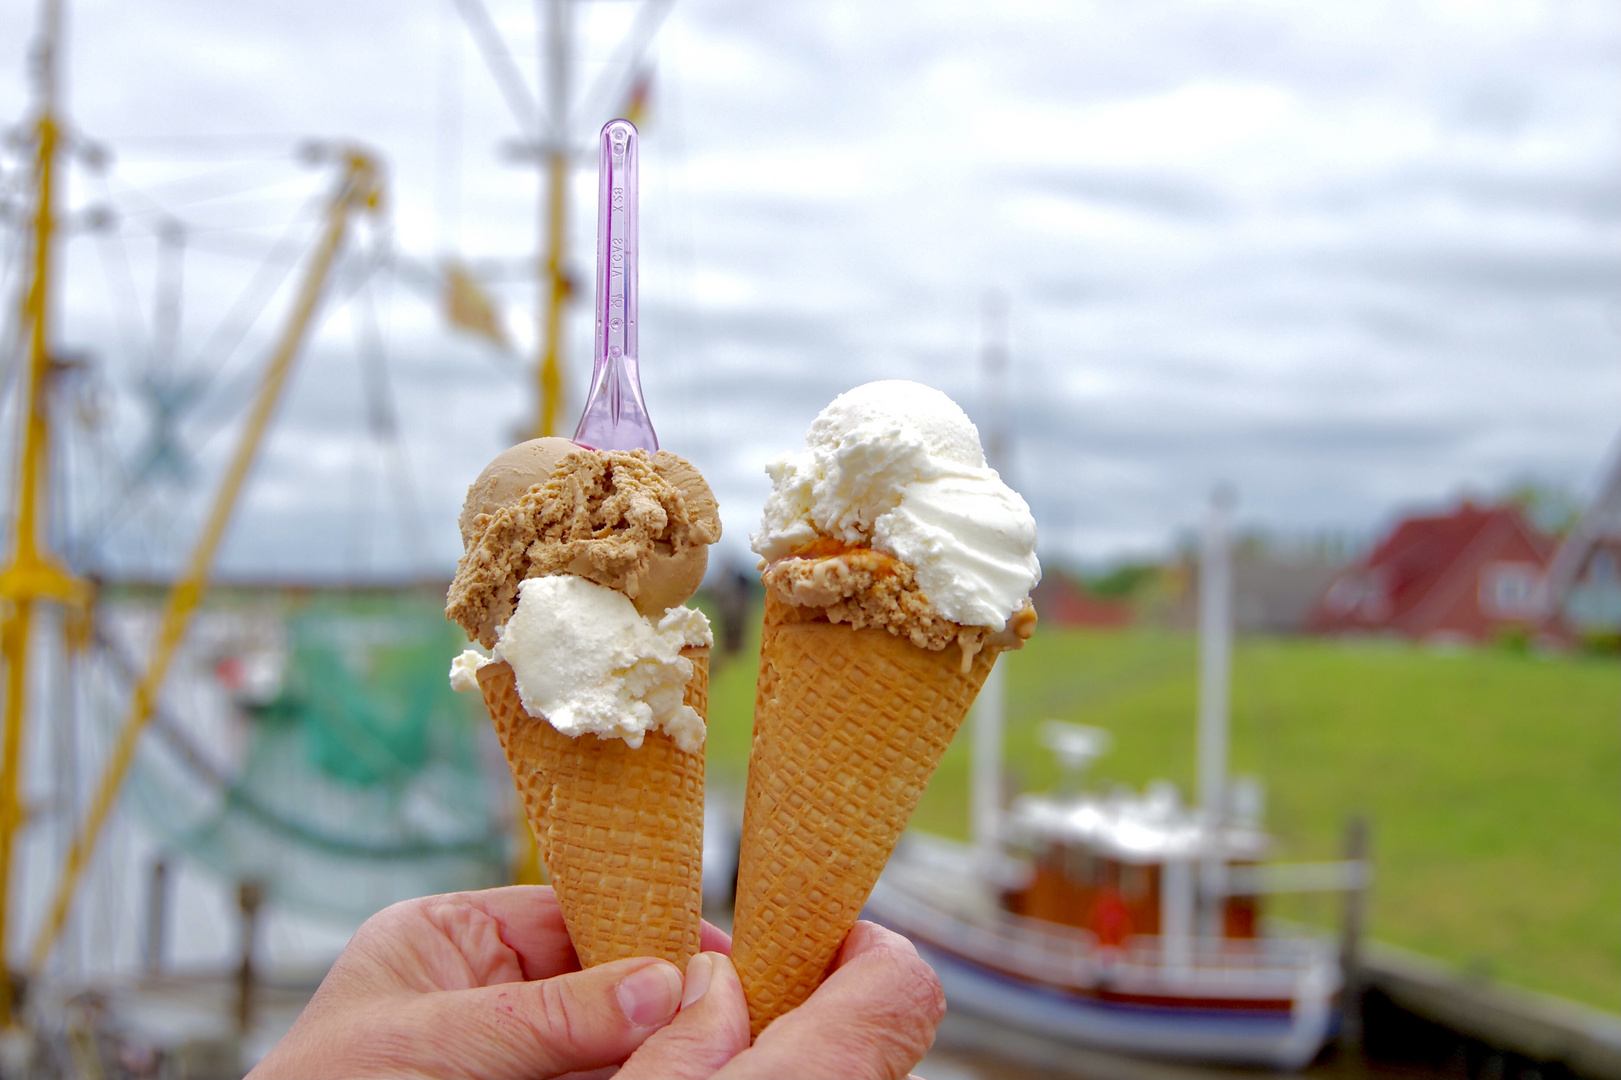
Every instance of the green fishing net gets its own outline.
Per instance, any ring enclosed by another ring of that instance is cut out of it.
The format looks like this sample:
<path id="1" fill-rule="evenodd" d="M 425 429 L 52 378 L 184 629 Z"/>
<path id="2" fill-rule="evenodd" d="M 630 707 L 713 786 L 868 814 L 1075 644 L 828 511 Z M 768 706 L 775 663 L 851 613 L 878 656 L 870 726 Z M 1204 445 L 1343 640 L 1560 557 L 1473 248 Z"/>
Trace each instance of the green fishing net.
<path id="1" fill-rule="evenodd" d="M 211 684 L 207 640 L 192 645 L 199 661 L 189 671 L 177 665 L 155 733 L 147 735 L 130 787 L 139 807 L 182 850 L 231 878 L 260 880 L 272 899 L 298 907 L 353 918 L 409 896 L 503 884 L 506 877 L 510 797 L 498 751 L 493 754 L 479 702 L 448 689 L 448 662 L 463 645 L 459 630 L 446 622 L 434 596 L 407 595 L 317 598 L 290 603 L 282 614 L 284 666 L 274 698 L 246 708 Z"/>

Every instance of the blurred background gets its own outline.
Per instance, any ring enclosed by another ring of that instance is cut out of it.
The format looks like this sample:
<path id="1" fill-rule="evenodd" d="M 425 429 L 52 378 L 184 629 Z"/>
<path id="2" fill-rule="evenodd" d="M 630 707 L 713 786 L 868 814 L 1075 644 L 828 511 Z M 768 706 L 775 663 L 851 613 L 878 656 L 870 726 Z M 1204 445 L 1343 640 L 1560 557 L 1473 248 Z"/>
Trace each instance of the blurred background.
<path id="1" fill-rule="evenodd" d="M 575 0 L 46 2 L 0 8 L 0 319 L 9 568 L 32 569 L 20 475 L 39 467 L 38 539 L 66 576 L 6 576 L 8 677 L 26 692 L 8 716 L 5 940 L 13 1015 L 34 1033 L 0 1045 L 0 1071 L 22 1074 L 237 1075 L 272 1043 L 358 922 L 394 898 L 509 881 L 525 855 L 504 767 L 480 709 L 443 685 L 460 636 L 438 613 L 461 546 L 454 522 L 467 484 L 499 450 L 542 429 L 549 366 L 553 431 L 572 432 L 589 373 L 598 127 L 618 115 L 641 128 L 642 385 L 663 446 L 697 463 L 718 494 L 725 527 L 702 599 L 727 647 L 717 663 L 709 755 L 719 862 L 736 827 L 751 718 L 758 611 L 748 539 L 768 487 L 763 469 L 838 392 L 873 378 L 922 380 L 959 400 L 1041 528 L 1040 635 L 1004 664 L 1002 784 L 1009 794 L 1063 788 L 1045 724 L 1053 719 L 1113 736 L 1089 783 L 1194 787 L 1203 529 L 1213 490 L 1230 493 L 1231 770 L 1252 778 L 1275 857 L 1326 864 L 1342 858 L 1348 821 L 1365 821 L 1369 887 L 1278 897 L 1267 917 L 1309 933 L 1366 935 L 1370 1012 L 1332 1030 L 1313 1068 L 1324 1075 L 1621 1075 L 1621 363 L 1621 8 L 1579 0 L 1292 5 L 1239 0 L 992 4 Z M 930 1076 L 1194 1076 L 1202 1065 L 1119 1058 L 969 1016 L 944 1033 Z M 968 839 L 971 754 L 960 737 L 913 822 L 938 837 Z M 235 501 L 220 498 L 258 401 L 272 412 Z M 213 588 L 192 618 L 172 586 L 191 568 Z M 44 158 L 51 158 L 54 240 L 38 244 Z M 258 392 L 277 355 L 291 363 L 279 406 Z M 20 433 L 32 399 L 50 428 L 32 452 Z M 219 550 L 196 553 L 217 518 Z"/>

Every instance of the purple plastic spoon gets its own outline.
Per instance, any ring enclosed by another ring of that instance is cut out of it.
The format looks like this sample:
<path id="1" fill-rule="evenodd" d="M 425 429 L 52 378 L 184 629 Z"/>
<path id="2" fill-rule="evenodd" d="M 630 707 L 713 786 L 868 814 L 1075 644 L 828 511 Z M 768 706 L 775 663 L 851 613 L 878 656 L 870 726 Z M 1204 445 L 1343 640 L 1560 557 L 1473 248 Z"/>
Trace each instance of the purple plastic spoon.
<path id="1" fill-rule="evenodd" d="M 628 120 L 615 119 L 603 126 L 600 138 L 594 365 L 589 396 L 572 441 L 592 449 L 657 451 L 659 444 L 645 405 L 639 380 L 637 319 L 638 289 L 637 130 Z"/>

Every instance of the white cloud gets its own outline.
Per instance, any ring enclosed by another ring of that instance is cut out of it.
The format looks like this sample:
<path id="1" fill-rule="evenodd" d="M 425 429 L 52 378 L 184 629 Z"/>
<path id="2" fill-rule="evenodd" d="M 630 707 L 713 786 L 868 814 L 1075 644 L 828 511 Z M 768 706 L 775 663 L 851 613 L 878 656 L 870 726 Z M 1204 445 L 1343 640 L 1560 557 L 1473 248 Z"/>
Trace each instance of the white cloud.
<path id="1" fill-rule="evenodd" d="M 797 442 L 806 421 L 835 393 L 865 379 L 897 375 L 934 382 L 980 414 L 980 302 L 994 288 L 1010 299 L 1017 470 L 1056 552 L 1089 557 L 1169 543 L 1218 479 L 1236 482 L 1252 519 L 1284 529 L 1368 528 L 1398 505 L 1529 475 L 1583 485 L 1611 443 L 1621 386 L 1621 168 L 1621 11 L 1604 2 L 1302 5 L 1239 0 L 937 5 L 682 0 L 657 39 L 653 113 L 643 141 L 643 357 L 648 399 L 666 445 L 692 456 L 720 491 L 730 550 L 740 551 L 764 493 L 762 461 Z M 519 132 L 446 0 L 115 3 L 83 0 L 72 7 L 70 104 L 80 128 L 118 153 L 109 195 L 94 178 L 75 181 L 74 202 L 111 199 L 122 216 L 117 234 L 69 244 L 63 338 L 90 346 L 125 394 L 148 361 L 160 208 L 189 223 L 182 355 L 197 356 L 289 223 L 331 180 L 294 162 L 292 147 L 306 135 L 358 137 L 387 159 L 392 240 L 418 270 L 374 285 L 431 557 L 448 572 L 459 492 L 532 409 L 532 375 L 441 328 L 424 274 L 447 241 L 488 269 L 526 361 L 533 353 L 538 175 L 499 152 Z M 348 569 L 361 550 L 384 571 L 410 555 L 387 535 L 388 481 L 363 430 L 356 332 L 341 313 L 312 342 L 227 552 L 232 565 Z M 31 4 L 0 10 L 0 115 L 23 117 Z M 578 81 L 598 78 L 631 5 L 583 6 Z M 570 187 L 569 264 L 589 292 L 594 183 L 583 169 Z M 528 76 L 539 64 L 532 4 L 488 0 Z M 590 349 L 589 296 L 576 309 L 565 344 L 576 409 Z M 263 356 L 287 300 L 285 283 L 230 363 L 242 372 Z M 145 423 L 127 403 L 112 434 L 132 453 Z M 215 429 L 236 394 L 215 399 L 193 432 Z M 348 492 L 368 476 L 373 487 L 361 512 Z M 202 467 L 218 469 L 225 441 L 213 439 Z M 377 543 L 348 540 L 366 515 Z"/>

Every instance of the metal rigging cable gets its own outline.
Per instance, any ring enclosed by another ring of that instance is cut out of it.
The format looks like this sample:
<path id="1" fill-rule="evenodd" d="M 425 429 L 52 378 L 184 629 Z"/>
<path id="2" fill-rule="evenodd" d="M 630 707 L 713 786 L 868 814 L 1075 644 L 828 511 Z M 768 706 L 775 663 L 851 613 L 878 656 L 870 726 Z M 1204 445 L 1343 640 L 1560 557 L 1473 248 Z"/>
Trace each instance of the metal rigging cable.
<path id="1" fill-rule="evenodd" d="M 397 408 L 389 375 L 386 332 L 379 319 L 373 291 L 374 274 L 367 274 L 353 301 L 353 322 L 370 434 L 383 456 L 413 571 L 421 574 L 428 566 L 414 477 L 400 433 Z M 387 265 L 391 236 L 384 234 L 374 239 L 370 263 L 374 267 Z M 391 310 L 386 295 L 383 309 Z"/>
<path id="2" fill-rule="evenodd" d="M 116 177 L 120 190 L 115 197 L 115 202 L 126 203 L 133 200 L 143 204 L 139 209 L 122 209 L 121 213 L 127 219 L 134 221 L 153 216 L 162 218 L 175 216 L 181 211 L 287 187 L 301 182 L 300 174 L 284 176 L 274 180 L 253 182 L 246 186 L 239 184 L 222 184 L 217 182 L 241 170 L 233 167 L 199 175 L 181 176 L 151 184 L 138 185 L 122 175 Z"/>
<path id="3" fill-rule="evenodd" d="M 193 402 L 200 407 L 208 391 L 221 382 L 221 370 L 241 346 L 254 325 L 262 315 L 272 295 L 282 286 L 297 261 L 280 256 L 303 249 L 303 238 L 297 221 L 289 225 L 277 245 L 256 272 L 226 315 L 196 354 L 200 359 L 189 366 L 200 372 L 201 382 Z M 131 484 L 86 532 L 75 553 L 82 559 L 105 540 L 117 525 L 132 516 L 144 501 L 149 490 L 146 484 Z M 251 365 L 237 373 L 227 388 L 231 397 L 241 397 L 236 391 L 258 375 Z M 193 440 L 194 448 L 199 449 L 215 434 L 226 427 L 242 406 L 238 404 L 230 409 L 230 414 L 203 438 Z M 203 359 L 216 352 L 220 357 L 219 365 L 213 368 Z M 314 205 L 320 200 L 318 194 L 310 202 Z"/>
<path id="4" fill-rule="evenodd" d="M 216 370 L 210 379 L 216 388 L 212 393 L 212 399 L 216 404 L 213 410 L 212 426 L 207 427 L 192 440 L 194 451 L 199 452 L 217 436 L 225 431 L 255 393 L 260 372 L 251 366 L 246 366 L 232 373 L 228 379 L 221 377 Z M 333 274 L 334 281 L 331 287 L 338 295 L 327 310 L 335 310 L 348 300 L 350 293 L 376 269 L 362 262 L 360 274 L 354 276 L 355 255 L 347 251 L 341 255 Z M 231 350 L 239 348 L 257 315 L 240 327 L 240 335 Z M 280 274 L 283 279 L 291 268 L 289 264 Z M 342 291 L 345 284 L 351 286 L 348 292 Z M 268 303 L 268 292 L 262 303 Z"/>
<path id="5" fill-rule="evenodd" d="M 485 856 L 505 843 L 499 832 L 448 842 L 422 840 L 384 844 L 369 844 L 336 834 L 318 831 L 292 820 L 260 800 L 232 778 L 228 769 L 216 760 L 187 733 L 183 724 L 161 704 L 155 705 L 150 726 L 164 744 L 193 775 L 221 793 L 227 806 L 243 813 L 283 836 L 336 855 L 379 860 L 412 859 L 442 855 Z M 97 654 L 107 660 L 113 672 L 129 686 L 138 678 L 138 666 L 96 621 L 93 642 Z"/>
<path id="6" fill-rule="evenodd" d="M 0 319 L 0 369 L 0 407 L 6 402 L 25 351 L 26 326 L 21 317 L 26 280 L 23 255 L 26 245 L 27 230 L 23 228 L 6 229 L 7 239 L 0 251 L 0 302 L 4 308 L 4 315 Z M 27 172 L 22 169 L 14 169 L 0 175 L 0 204 L 9 210 L 22 207 L 20 182 Z M 13 277 L 17 289 L 13 295 Z"/>

